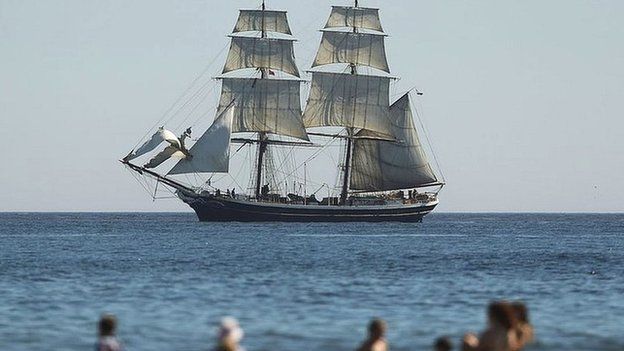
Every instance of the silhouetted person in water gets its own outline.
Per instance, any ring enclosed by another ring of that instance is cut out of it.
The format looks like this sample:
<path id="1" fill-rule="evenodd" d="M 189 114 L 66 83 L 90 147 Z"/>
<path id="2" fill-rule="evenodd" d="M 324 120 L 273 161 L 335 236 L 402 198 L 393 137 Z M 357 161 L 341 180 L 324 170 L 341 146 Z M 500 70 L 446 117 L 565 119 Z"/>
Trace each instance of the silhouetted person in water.
<path id="1" fill-rule="evenodd" d="M 385 335 L 387 327 L 386 322 L 380 319 L 376 318 L 369 323 L 368 330 L 368 337 L 356 351 L 387 351 L 388 347 Z"/>
<path id="2" fill-rule="evenodd" d="M 524 347 L 527 344 L 532 342 L 534 338 L 534 333 L 533 328 L 529 321 L 527 308 L 525 304 L 521 302 L 515 302 L 511 304 L 518 322 L 517 325 L 517 335 L 520 348 Z"/>
<path id="3" fill-rule="evenodd" d="M 488 328 L 477 338 L 472 334 L 467 334 L 464 338 L 463 351 L 517 351 L 522 348 L 517 337 L 517 319 L 513 308 L 508 302 L 500 301 L 491 303 L 488 307 Z"/>
<path id="4" fill-rule="evenodd" d="M 452 349 L 452 343 L 448 337 L 439 337 L 434 343 L 434 351 L 451 351 Z"/>
<path id="5" fill-rule="evenodd" d="M 218 333 L 217 345 L 214 351 L 246 351 L 239 344 L 243 337 L 243 331 L 240 327 L 237 320 L 231 317 L 226 317 L 221 320 L 221 322 Z"/>
<path id="6" fill-rule="evenodd" d="M 113 315 L 107 314 L 103 314 L 98 324 L 99 334 L 98 340 L 95 347 L 95 351 L 119 351 L 123 350 L 122 346 L 115 336 L 117 325 L 116 319 Z"/>

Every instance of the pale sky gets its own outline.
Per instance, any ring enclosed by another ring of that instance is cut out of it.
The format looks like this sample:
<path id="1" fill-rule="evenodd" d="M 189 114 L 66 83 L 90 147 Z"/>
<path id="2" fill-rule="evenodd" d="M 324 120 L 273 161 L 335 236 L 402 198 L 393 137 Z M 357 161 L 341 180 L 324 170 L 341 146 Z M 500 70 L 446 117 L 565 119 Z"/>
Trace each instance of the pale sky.
<path id="1" fill-rule="evenodd" d="M 623 212 L 624 206 L 624 1 L 536 0 L 428 1 L 360 0 L 360 6 L 380 7 L 382 24 L 389 35 L 386 44 L 392 74 L 402 77 L 396 84 L 397 93 L 415 86 L 426 93 L 418 102 L 448 185 L 440 194 L 441 203 L 436 211 Z M 60 1 L 0 0 L 0 137 L 5 149 L 0 176 L 0 211 L 189 211 L 185 204 L 173 200 L 153 201 L 116 160 L 124 156 L 226 44 L 239 8 L 257 8 L 260 1 L 244 0 L 217 1 L 201 0 L 66 0 Z M 268 8 L 288 10 L 292 31 L 299 40 L 294 48 L 301 71 L 309 68 L 331 5 L 351 4 L 340 0 L 267 0 Z M 218 74 L 223 58 L 212 66 L 210 74 Z"/>

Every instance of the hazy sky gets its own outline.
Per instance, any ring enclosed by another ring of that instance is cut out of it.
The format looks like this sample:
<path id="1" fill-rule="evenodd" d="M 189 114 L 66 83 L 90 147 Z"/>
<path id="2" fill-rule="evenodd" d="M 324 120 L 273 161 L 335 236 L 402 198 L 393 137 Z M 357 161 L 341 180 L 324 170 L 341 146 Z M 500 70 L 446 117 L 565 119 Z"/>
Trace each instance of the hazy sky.
<path id="1" fill-rule="evenodd" d="M 526 0 L 437 1 L 360 0 L 362 6 L 381 7 L 382 24 L 389 35 L 387 49 L 391 70 L 402 79 L 396 84 L 399 92 L 415 85 L 426 93 L 420 101 L 429 133 L 448 184 L 441 194 L 440 211 L 544 211 L 623 212 L 624 204 L 624 1 Z M 0 136 L 5 150 L 0 171 L 0 211 L 64 211 L 189 210 L 184 204 L 170 200 L 153 203 L 117 160 L 129 150 L 228 42 L 226 36 L 233 27 L 239 8 L 256 8 L 259 1 L 160 0 L 56 1 L 0 0 Z M 339 0 L 267 0 L 269 8 L 288 9 L 292 30 L 299 40 L 295 48 L 300 69 L 307 69 L 321 37 L 317 31 L 324 24 L 331 6 L 351 3 Z M 222 62 L 217 62 L 211 73 L 217 73 Z"/>

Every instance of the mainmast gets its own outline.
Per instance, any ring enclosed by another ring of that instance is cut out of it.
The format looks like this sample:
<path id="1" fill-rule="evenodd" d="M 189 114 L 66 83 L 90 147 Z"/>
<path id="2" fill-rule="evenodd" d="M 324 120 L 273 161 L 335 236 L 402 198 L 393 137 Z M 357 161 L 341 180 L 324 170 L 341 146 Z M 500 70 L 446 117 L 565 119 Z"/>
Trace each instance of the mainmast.
<path id="1" fill-rule="evenodd" d="M 338 126 L 346 129 L 346 141 L 340 199 L 340 205 L 346 204 L 349 192 L 352 163 L 356 130 L 367 130 L 392 139 L 391 127 L 388 119 L 389 107 L 389 75 L 372 75 L 367 72 L 358 73 L 358 66 L 368 67 L 389 73 L 384 44 L 385 35 L 380 23 L 377 9 L 361 8 L 356 0 L 353 7 L 333 6 L 330 16 L 322 32 L 322 39 L 312 68 L 333 64 L 345 64 L 344 72 L 331 72 L 327 70 L 312 70 L 312 81 L 308 103 L 304 112 L 304 122 L 307 127 Z M 368 29 L 364 33 L 359 29 Z"/>
<path id="2" fill-rule="evenodd" d="M 257 153 L 258 153 L 255 184 L 255 198 L 260 199 L 261 188 L 262 184 L 262 171 L 264 156 L 268 146 L 266 141 L 267 139 L 266 133 L 261 131 L 262 132 L 258 132 L 258 140 Z M 265 20 L 265 1 L 263 0 L 261 7 L 261 38 L 266 38 Z M 266 79 L 267 71 L 267 67 L 259 67 L 261 79 Z"/>

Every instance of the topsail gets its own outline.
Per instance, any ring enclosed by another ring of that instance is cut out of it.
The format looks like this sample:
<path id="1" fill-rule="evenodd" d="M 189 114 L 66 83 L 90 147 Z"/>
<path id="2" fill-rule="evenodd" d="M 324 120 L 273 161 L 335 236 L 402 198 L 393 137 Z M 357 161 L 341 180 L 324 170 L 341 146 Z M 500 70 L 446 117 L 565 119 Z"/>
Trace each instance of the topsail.
<path id="1" fill-rule="evenodd" d="M 288 23 L 286 11 L 268 10 L 240 10 L 239 17 L 233 31 L 235 33 L 240 32 L 255 31 L 259 32 L 262 31 L 280 33 L 290 35 L 292 34 Z"/>
<path id="2" fill-rule="evenodd" d="M 349 128 L 359 128 L 386 135 L 392 135 L 391 127 L 388 119 L 389 107 L 389 86 L 390 78 L 385 77 L 319 72 L 314 72 L 312 80 L 308 102 L 304 114 L 305 127 L 338 126 Z"/>
<path id="3" fill-rule="evenodd" d="M 324 31 L 320 46 L 312 67 L 335 63 L 344 63 L 367 66 L 381 70 L 388 73 L 390 72 L 386 56 L 383 35 L 362 33 L 342 32 Z"/>
<path id="4" fill-rule="evenodd" d="M 245 37 L 232 37 L 231 47 L 223 71 L 223 73 L 245 68 L 262 68 L 282 71 L 297 77 L 299 77 L 299 72 L 296 65 L 293 50 L 293 40 L 267 38 Z"/>
<path id="5" fill-rule="evenodd" d="M 325 28 L 333 28 L 340 27 L 366 29 L 374 30 L 379 32 L 383 32 L 378 13 L 378 9 L 357 7 L 333 6 L 330 16 L 326 24 Z"/>

